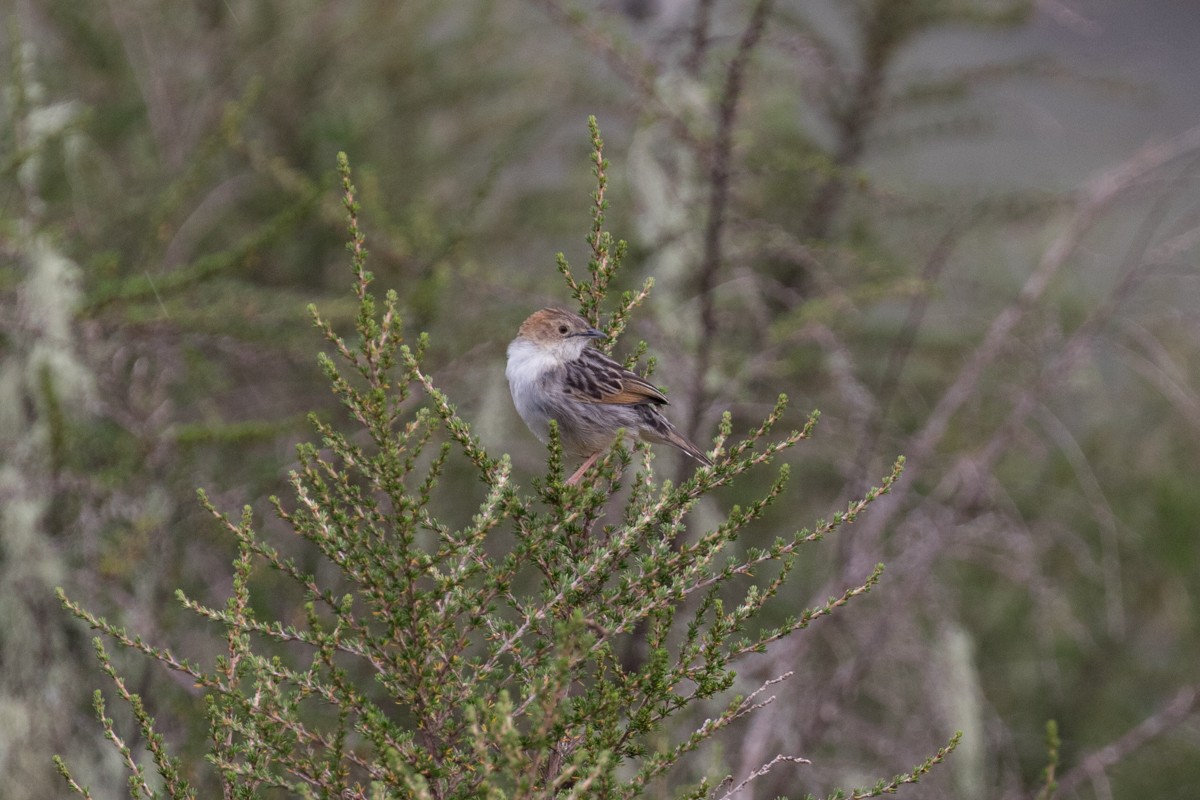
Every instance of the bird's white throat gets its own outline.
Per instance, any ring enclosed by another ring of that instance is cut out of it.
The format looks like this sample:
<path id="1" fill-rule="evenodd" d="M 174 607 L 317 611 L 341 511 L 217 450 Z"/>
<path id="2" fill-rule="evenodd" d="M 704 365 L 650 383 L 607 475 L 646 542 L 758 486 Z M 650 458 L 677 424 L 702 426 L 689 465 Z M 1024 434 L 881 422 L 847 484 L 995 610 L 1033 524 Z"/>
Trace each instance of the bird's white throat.
<path id="1" fill-rule="evenodd" d="M 516 380 L 535 381 L 548 371 L 560 367 L 566 363 L 579 358 L 588 341 L 581 338 L 572 338 L 550 343 L 538 343 L 524 337 L 518 337 L 509 344 L 507 352 L 508 359 L 506 373 L 510 383 Z"/>
<path id="2" fill-rule="evenodd" d="M 510 383 L 535 381 L 546 372 L 562 365 L 564 361 L 563 354 L 558 352 L 559 348 L 541 346 L 521 336 L 510 343 L 507 350 L 507 359 L 506 375 Z"/>

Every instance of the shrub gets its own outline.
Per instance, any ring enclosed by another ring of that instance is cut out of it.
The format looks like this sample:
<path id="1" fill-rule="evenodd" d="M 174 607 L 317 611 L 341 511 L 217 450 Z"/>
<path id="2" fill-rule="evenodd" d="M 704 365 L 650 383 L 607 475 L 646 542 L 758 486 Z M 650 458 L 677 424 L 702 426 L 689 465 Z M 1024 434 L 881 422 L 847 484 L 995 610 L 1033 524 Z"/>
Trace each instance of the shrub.
<path id="1" fill-rule="evenodd" d="M 633 798 L 651 791 L 689 798 L 729 797 L 774 767 L 804 759 L 781 754 L 738 782 L 685 763 L 687 755 L 773 699 L 768 694 L 790 671 L 732 698 L 738 661 L 836 611 L 874 586 L 883 568 L 821 605 L 772 625 L 760 618 L 790 574 L 799 550 L 850 523 L 897 479 L 902 464 L 842 512 L 760 549 L 737 547 L 737 535 L 780 498 L 789 476 L 785 464 L 763 497 L 729 509 L 721 523 L 692 537 L 683 535 L 698 501 L 809 437 L 818 416 L 815 411 L 800 430 L 774 435 L 787 401 L 782 395 L 767 418 L 735 442 L 728 413 L 713 443 L 716 463 L 679 484 L 657 479 L 649 447 L 619 442 L 605 455 L 591 483 L 564 485 L 562 449 L 552 433 L 547 472 L 525 488 L 514 480 L 510 459 L 489 454 L 422 364 L 428 339 L 405 342 L 393 291 L 377 309 L 347 160 L 339 157 L 358 305 L 354 341 L 342 337 L 312 308 L 313 319 L 335 352 L 319 359 L 333 389 L 362 430 L 352 437 L 313 417 L 322 445 L 302 444 L 290 503 L 273 499 L 279 518 L 337 568 L 318 577 L 284 556 L 258 532 L 249 507 L 235 520 L 200 495 L 201 501 L 237 543 L 231 597 L 219 608 L 178 593 L 184 607 L 224 628 L 227 652 L 205 667 L 131 635 L 58 592 L 68 610 L 111 639 L 189 677 L 202 691 L 210 738 L 208 757 L 225 798 L 249 798 L 274 787 L 303 797 L 424 798 L 577 797 Z M 651 287 L 624 294 L 603 314 L 624 247 L 603 230 L 606 162 L 595 121 L 591 123 L 596 181 L 589 276 L 577 279 L 563 258 L 558 265 L 583 314 L 615 338 Z M 104 729 L 129 768 L 131 796 L 195 797 L 196 772 L 171 756 L 142 700 L 130 691 L 98 638 L 99 663 L 132 713 L 159 777 L 152 779 L 108 715 L 99 690 L 94 703 Z M 305 616 L 300 624 L 261 618 L 254 611 L 251 576 L 257 565 L 275 571 L 294 587 Z M 913 770 L 846 796 L 871 797 L 917 780 L 952 749 L 958 738 Z M 430 505 L 438 498 L 478 508 L 468 524 L 454 529 Z M 635 668 L 620 656 L 635 638 L 645 644 L 646 656 Z M 444 477 L 452 457 L 471 473 L 472 487 Z M 77 794 L 90 796 L 60 758 L 57 768 Z"/>

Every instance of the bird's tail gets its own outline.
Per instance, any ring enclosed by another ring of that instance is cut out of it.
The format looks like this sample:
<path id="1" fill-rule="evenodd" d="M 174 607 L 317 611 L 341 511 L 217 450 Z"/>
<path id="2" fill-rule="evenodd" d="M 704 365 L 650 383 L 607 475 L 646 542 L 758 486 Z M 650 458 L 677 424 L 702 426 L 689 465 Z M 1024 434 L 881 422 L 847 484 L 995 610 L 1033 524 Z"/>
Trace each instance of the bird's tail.
<path id="1" fill-rule="evenodd" d="M 678 448 L 694 459 L 706 466 L 712 466 L 713 462 L 694 444 L 678 432 L 673 426 L 669 426 L 666 431 L 664 437 L 666 442 Z"/>
<path id="2" fill-rule="evenodd" d="M 656 443 L 670 444 L 706 466 L 712 466 L 713 462 L 706 456 L 702 450 L 677 431 L 656 406 L 646 404 L 637 407 L 641 415 L 642 426 L 640 432 L 641 438 Z"/>

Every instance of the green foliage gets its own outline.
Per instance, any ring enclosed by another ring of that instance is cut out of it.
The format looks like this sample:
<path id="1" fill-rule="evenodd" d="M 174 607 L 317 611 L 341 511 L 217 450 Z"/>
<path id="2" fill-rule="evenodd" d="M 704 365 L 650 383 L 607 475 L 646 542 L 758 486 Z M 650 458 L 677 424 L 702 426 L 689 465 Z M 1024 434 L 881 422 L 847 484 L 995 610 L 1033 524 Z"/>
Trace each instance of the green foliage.
<path id="1" fill-rule="evenodd" d="M 88 722 L 93 710 L 78 686 L 92 650 L 48 592 L 61 583 L 90 607 L 211 667 L 213 642 L 170 592 L 222 608 L 233 544 L 192 499 L 199 484 L 222 510 L 252 502 L 261 536 L 324 586 L 349 590 L 327 558 L 271 515 L 265 496 L 282 493 L 309 412 L 374 452 L 365 431 L 312 374 L 305 304 L 354 345 L 361 302 L 343 288 L 341 208 L 328 167 L 337 149 L 352 151 L 376 286 L 397 286 L 405 335 L 431 333 L 421 362 L 491 455 L 508 447 L 523 491 L 541 498 L 543 455 L 507 403 L 500 373 L 503 342 L 532 306 L 571 302 L 546 258 L 568 240 L 576 305 L 620 340 L 618 356 L 668 390 L 673 421 L 703 443 L 730 409 L 725 436 L 755 427 L 781 392 L 794 400 L 775 428 L 802 427 L 795 407 L 822 407 L 822 437 L 774 458 L 790 468 L 788 489 L 726 549 L 737 558 L 860 494 L 906 452 L 906 480 L 847 537 L 806 551 L 753 626 L 765 630 L 867 578 L 875 561 L 888 562 L 888 580 L 860 605 L 747 660 L 729 691 L 746 693 L 791 668 L 799 673 L 775 702 L 672 770 L 671 780 L 697 779 L 717 761 L 742 776 L 779 751 L 809 756 L 809 767 L 778 766 L 754 785 L 754 796 L 828 792 L 923 759 L 936 726 L 970 730 L 951 767 L 922 785 L 923 797 L 1036 794 L 1046 753 L 1041 729 L 1047 715 L 1064 721 L 1060 796 L 1073 796 L 1103 774 L 1116 796 L 1170 794 L 1196 782 L 1200 760 L 1182 717 L 1158 715 L 1170 686 L 1193 686 L 1198 653 L 1197 424 L 1195 147 L 1176 139 L 1181 49 L 1151 30 L 1166 19 L 1148 9 L 1137 26 L 1173 78 L 1159 81 L 1133 60 L 1123 4 L 1094 4 L 1076 14 L 1026 0 L 851 0 L 847 2 L 414 2 L 140 4 L 42 0 L 8 5 L 0 71 L 0 169 L 8 189 L 0 214 L 0 406 L 4 443 L 0 519 L 0 756 L 13 800 L 60 793 L 45 753 L 66 751 L 98 797 L 119 794 L 126 771 Z M 112 659 L 153 711 L 200 796 L 220 795 L 203 761 L 208 728 L 178 676 L 117 651 Z M 425 511 L 450 529 L 466 529 L 487 485 L 453 440 Z M 769 494 L 779 473 L 762 465 L 693 505 L 675 539 L 686 543 Z M 305 598 L 288 576 L 257 563 L 248 588 L 255 617 L 299 625 Z M 594 108 L 624 169 L 612 172 L 594 147 L 592 201 L 573 118 Z M 715 707 L 682 710 L 646 741 L 655 753 L 684 740 Z M 642 453 L 610 463 L 622 487 L 593 529 L 618 522 Z M 780 567 L 768 562 L 719 592 L 727 610 Z M 114 728 L 137 754 L 143 740 L 127 703 L 110 697 Z M 437 418 L 414 469 L 423 475 L 449 437 Z M 644 658 L 644 626 L 613 641 L 622 658 Z M 506 517 L 484 545 L 492 557 L 512 549 L 512 522 Z M 664 454 L 653 467 L 679 485 L 693 469 Z M 256 638 L 254 649 L 294 660 L 303 648 Z M 400 413 L 436 412 L 420 387 Z M 944 657 L 947 631 L 962 632 L 962 653 Z M 561 452 L 551 451 L 546 476 L 562 475 Z M 603 227 L 634 231 L 626 250 Z M 539 575 L 532 566 L 516 583 L 526 592 Z M 333 354 L 352 387 L 365 381 Z"/>
<path id="2" fill-rule="evenodd" d="M 1044 783 L 1036 796 L 1036 800 L 1054 800 L 1057 794 L 1056 773 L 1059 765 L 1061 741 L 1055 720 L 1048 720 L 1046 724 L 1046 740 L 1047 762 L 1043 775 Z"/>
<path id="3" fill-rule="evenodd" d="M 224 629 L 225 652 L 207 667 L 131 635 L 58 592 L 69 611 L 119 644 L 182 674 L 202 691 L 210 739 L 208 757 L 226 797 L 254 797 L 273 786 L 304 797 L 499 798 L 503 797 L 630 798 L 648 794 L 669 773 L 675 797 L 728 796 L 781 763 L 803 760 L 781 754 L 736 786 L 674 771 L 690 753 L 773 700 L 763 694 L 792 673 L 782 673 L 746 694 L 734 694 L 738 662 L 832 614 L 876 585 L 883 567 L 826 601 L 775 624 L 763 616 L 792 572 L 799 551 L 852 522 L 900 477 L 901 460 L 881 482 L 829 519 L 758 548 L 736 548 L 738 536 L 780 498 L 790 474 L 785 464 L 758 500 L 729 508 L 720 523 L 684 541 L 680 538 L 701 498 L 761 467 L 812 434 L 816 412 L 801 429 L 774 434 L 788 401 L 782 394 L 766 418 L 735 442 L 728 413 L 715 439 L 716 463 L 679 484 L 657 478 L 648 448 L 619 443 L 604 457 L 591 484 L 565 486 L 557 435 L 552 437 L 548 471 L 525 489 L 514 478 L 509 457 L 490 455 L 424 366 L 428 338 L 406 341 L 392 290 L 379 305 L 372 294 L 355 188 L 344 154 L 339 160 L 357 307 L 352 338 L 341 336 L 314 308 L 313 319 L 334 351 L 319 364 L 359 431 L 350 436 L 313 416 L 321 445 L 301 444 L 289 502 L 273 500 L 280 521 L 322 553 L 326 568 L 306 570 L 261 534 L 249 507 L 232 520 L 201 493 L 201 503 L 237 544 L 231 594 L 222 608 L 178 592 L 184 608 Z M 153 721 L 96 641 L 101 667 L 131 710 L 162 782 L 153 788 L 143 766 L 116 731 L 97 692 L 96 715 L 130 771 L 131 796 L 193 797 L 181 763 L 168 756 Z M 597 322 L 623 248 L 603 230 L 605 168 L 597 126 L 591 121 L 596 190 L 588 281 L 579 281 L 560 258 L 560 268 L 581 309 Z M 252 574 L 263 566 L 284 578 L 298 613 L 288 620 L 259 617 L 252 594 Z M 910 772 L 837 797 L 871 798 L 916 781 L 953 749 L 958 737 Z M 430 504 L 448 490 L 455 504 L 477 508 L 469 523 L 456 529 L 435 515 Z M 650 654 L 639 670 L 626 669 L 617 654 L 633 637 L 643 638 Z M 648 288 L 620 299 L 608 330 L 618 332 Z M 453 457 L 474 475 L 474 489 L 442 480 Z M 708 718 L 682 737 L 677 723 L 701 711 Z M 89 796 L 60 759 L 56 765 L 75 793 Z"/>

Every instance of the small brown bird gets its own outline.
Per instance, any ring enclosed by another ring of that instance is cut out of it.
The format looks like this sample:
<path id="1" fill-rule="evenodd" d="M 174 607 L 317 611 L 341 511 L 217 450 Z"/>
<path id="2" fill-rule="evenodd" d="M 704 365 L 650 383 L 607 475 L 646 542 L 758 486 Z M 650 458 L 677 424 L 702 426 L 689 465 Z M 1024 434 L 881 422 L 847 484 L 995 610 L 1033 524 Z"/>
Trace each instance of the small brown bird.
<path id="1" fill-rule="evenodd" d="M 556 420 L 565 452 L 586 459 L 581 467 L 566 481 L 575 484 L 623 429 L 647 442 L 671 444 L 705 465 L 713 464 L 700 449 L 676 431 L 658 408 L 669 403 L 660 390 L 588 344 L 606 335 L 592 326 L 581 316 L 561 309 L 547 308 L 533 313 L 520 327 L 518 334 L 508 347 L 506 374 L 516 409 L 531 431 L 544 442 L 548 439 L 550 420 Z"/>

